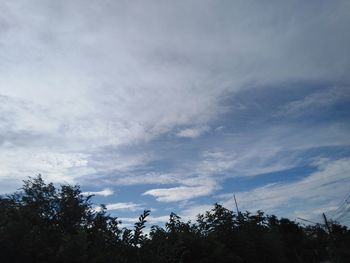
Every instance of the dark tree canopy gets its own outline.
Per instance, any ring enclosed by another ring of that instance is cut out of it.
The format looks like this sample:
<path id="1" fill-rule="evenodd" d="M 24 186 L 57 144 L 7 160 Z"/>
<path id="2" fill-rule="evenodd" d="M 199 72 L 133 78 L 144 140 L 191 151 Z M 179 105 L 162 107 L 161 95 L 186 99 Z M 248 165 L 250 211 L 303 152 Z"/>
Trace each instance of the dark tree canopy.
<path id="1" fill-rule="evenodd" d="M 140 216 L 133 229 L 121 228 L 119 218 L 110 216 L 102 204 L 98 210 L 91 201 L 92 196 L 83 196 L 79 186 L 62 185 L 58 190 L 52 183 L 46 184 L 39 176 L 25 181 L 21 191 L 7 196 L 0 196 L 0 262 L 104 262 L 141 262 L 158 263 L 189 262 L 193 263 L 226 262 L 248 263 L 263 262 L 320 262 L 324 261 L 339 262 L 350 262 L 350 230 L 332 221 L 328 229 L 322 225 L 304 226 L 285 218 L 279 219 L 275 216 L 266 215 L 260 211 L 253 214 L 248 212 L 236 214 L 216 203 L 212 210 L 198 216 L 195 223 L 181 221 L 178 215 L 171 213 L 165 227 L 152 226 L 149 235 L 144 234 L 144 230 L 150 211 L 146 210 Z"/>

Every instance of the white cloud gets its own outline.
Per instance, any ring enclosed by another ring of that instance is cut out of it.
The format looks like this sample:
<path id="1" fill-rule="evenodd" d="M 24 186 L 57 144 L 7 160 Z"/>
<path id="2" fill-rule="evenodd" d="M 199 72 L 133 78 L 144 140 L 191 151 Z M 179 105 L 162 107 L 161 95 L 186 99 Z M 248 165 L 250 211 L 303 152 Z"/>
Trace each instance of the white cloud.
<path id="1" fill-rule="evenodd" d="M 236 146 L 234 142 L 230 144 L 233 149 L 224 149 L 204 152 L 200 161 L 195 164 L 195 168 L 196 173 L 206 176 L 210 176 L 220 174 L 225 174 L 225 177 L 252 176 L 284 170 L 293 167 L 297 162 L 290 152 L 289 157 L 285 156 L 282 149 L 273 144 L 269 145 L 265 144 L 265 142 L 260 142 L 258 141 L 251 144 L 245 142 L 245 147 L 243 150 L 239 142 Z M 289 150 L 287 148 L 283 150 Z"/>
<path id="2" fill-rule="evenodd" d="M 181 130 L 176 134 L 178 137 L 191 138 L 196 138 L 202 135 L 209 130 L 209 127 L 208 127 L 204 126 L 206 127 L 193 128 L 189 128 Z"/>
<path id="3" fill-rule="evenodd" d="M 324 7 L 317 6 L 301 11 L 296 7 L 285 4 L 272 4 L 270 12 L 260 12 L 261 4 L 257 1 L 254 6 L 236 2 L 228 4 L 194 2 L 190 4 L 192 13 L 182 12 L 181 3 L 173 3 L 169 6 L 161 4 L 107 3 L 82 4 L 81 0 L 71 4 L 70 0 L 56 6 L 37 0 L 35 5 L 19 0 L 14 3 L 2 3 L 1 8 L 6 11 L 2 19 L 6 29 L 2 34 L 3 73 L 0 77 L 1 93 L 18 103 L 31 105 L 31 116 L 13 106 L 10 115 L 17 116 L 14 123 L 28 132 L 39 130 L 62 135 L 64 142 L 76 141 L 89 142 L 90 146 L 130 144 L 149 140 L 172 129 L 178 125 L 203 124 L 224 110 L 219 100 L 229 91 L 238 91 L 246 81 L 266 83 L 284 81 L 290 79 L 337 79 L 341 73 L 338 69 L 348 68 L 348 59 L 337 59 L 348 51 L 336 38 L 347 39 L 348 34 L 344 26 L 348 20 L 341 2 Z M 199 130 L 189 129 L 178 133 L 190 137 L 199 136 Z M 312 22 L 304 13 L 311 10 L 313 14 Z M 326 14 L 338 13 L 337 19 Z M 96 20 L 93 25 L 90 18 L 93 14 Z M 320 46 L 319 38 L 327 43 Z M 212 10 L 204 20 L 207 10 Z M 310 40 L 310 30 L 314 36 Z"/>
<path id="4" fill-rule="evenodd" d="M 114 194 L 113 190 L 112 190 L 108 188 L 104 189 L 100 191 L 86 192 L 81 193 L 84 195 L 88 195 L 101 196 L 107 197 L 105 196 L 110 196 Z"/>
<path id="5" fill-rule="evenodd" d="M 0 150 L 0 180 L 5 181 L 9 179 L 21 180 L 28 176 L 34 176 L 40 173 L 47 182 L 64 183 L 74 183 L 77 178 L 83 175 L 95 172 L 92 168 L 88 167 L 88 160 L 89 156 L 81 153 L 47 152 L 45 150 L 31 149 L 22 150 L 7 148 L 6 147 Z M 4 189 L 7 193 L 16 190 L 17 184 L 12 185 L 14 186 Z"/>
<path id="6" fill-rule="evenodd" d="M 217 187 L 215 180 L 206 180 L 203 178 L 190 178 L 182 182 L 188 185 L 194 185 L 192 186 L 183 186 L 168 188 L 164 188 L 152 189 L 147 191 L 142 194 L 145 195 L 150 195 L 156 197 L 157 201 L 164 202 L 169 202 L 184 201 L 203 196 L 206 196 L 212 193 Z"/>
<path id="7" fill-rule="evenodd" d="M 182 220 L 186 221 L 190 221 L 194 222 L 197 218 L 197 215 L 202 214 L 206 212 L 211 210 L 213 207 L 213 205 L 202 204 L 200 205 L 193 205 L 189 206 L 181 212 L 181 216 Z"/>
<path id="8" fill-rule="evenodd" d="M 350 91 L 349 87 L 334 87 L 329 89 L 314 93 L 303 98 L 302 99 L 290 102 L 286 105 L 284 105 L 280 111 L 276 113 L 276 117 L 277 116 L 300 115 L 305 113 L 329 106 L 339 101 L 344 100 L 349 100 L 350 96 Z"/>
<path id="9" fill-rule="evenodd" d="M 218 146 L 218 150 L 209 149 L 210 154 L 201 156 L 199 160 L 190 161 L 176 171 L 149 173 L 142 171 L 133 176 L 122 177 L 158 158 L 157 154 L 129 153 L 125 149 L 148 143 L 168 133 L 198 139 L 219 115 L 235 108 L 227 108 L 225 102 L 243 89 L 256 89 L 266 86 L 279 86 L 282 93 L 286 82 L 328 82 L 349 81 L 348 43 L 350 38 L 348 27 L 349 21 L 347 1 L 334 1 L 325 4 L 271 3 L 236 1 L 229 2 L 201 1 L 161 3 L 157 2 L 105 1 L 75 1 L 13 0 L 0 3 L 1 16 L 0 21 L 0 124 L 0 186 L 39 172 L 54 182 L 73 182 L 107 174 L 115 181 L 127 185 L 140 183 L 179 184 L 176 187 L 146 191 L 161 201 L 185 200 L 214 193 L 218 183 L 210 177 L 214 174 L 231 172 L 232 176 L 253 175 L 287 169 L 298 163 L 295 151 L 322 146 L 343 145 L 349 142 L 347 128 L 328 125 L 315 134 L 315 130 L 275 126 L 269 130 L 238 132 Z M 286 106 L 282 111 L 295 113 L 327 97 L 312 96 Z M 194 163 L 195 168 L 180 176 L 186 167 Z M 209 183 L 192 183 L 197 180 L 213 180 Z M 182 130 L 178 127 L 194 127 Z"/>
<path id="10" fill-rule="evenodd" d="M 302 156 L 310 150 L 331 147 L 345 147 L 350 145 L 350 138 L 348 135 L 348 128 L 345 124 L 334 122 L 336 123 L 316 124 L 313 126 L 308 126 L 296 124 L 278 125 L 273 125 L 255 130 L 251 130 L 240 132 L 236 132 L 235 136 L 229 136 L 221 138 L 219 142 L 215 144 L 215 148 L 207 148 L 201 154 L 200 158 L 191 164 L 194 168 L 194 173 L 209 176 L 217 174 L 224 174 L 228 177 L 247 176 L 253 176 L 286 170 L 311 161 Z"/>
<path id="11" fill-rule="evenodd" d="M 147 219 L 147 220 L 150 224 L 154 224 L 165 223 L 169 221 L 169 215 L 165 215 L 163 216 L 149 216 Z"/>
<path id="12" fill-rule="evenodd" d="M 313 209 L 317 213 L 320 211 L 326 212 L 333 209 L 336 204 L 345 194 L 348 190 L 348 186 L 350 182 L 350 158 L 345 158 L 333 161 L 329 160 L 315 163 L 319 170 L 302 179 L 288 183 L 276 183 L 270 184 L 247 191 L 235 193 L 241 209 L 254 210 L 260 209 L 272 213 L 277 211 L 282 212 L 291 216 L 297 216 L 304 212 L 304 217 L 310 219 L 315 216 Z M 234 207 L 233 194 L 228 194 L 223 196 L 225 201 L 222 203 L 227 207 Z"/>
<path id="13" fill-rule="evenodd" d="M 142 167 L 147 164 L 147 163 L 156 159 L 156 157 L 151 154 L 143 153 L 136 153 L 132 154 L 128 153 L 112 152 L 104 152 L 100 153 L 95 153 L 95 159 L 90 162 L 93 167 L 98 171 L 106 173 L 109 172 L 128 172 L 138 168 L 138 167 Z"/>
<path id="14" fill-rule="evenodd" d="M 131 202 L 121 202 L 119 203 L 115 203 L 107 204 L 106 206 L 107 210 L 111 211 L 114 210 L 126 210 L 135 211 L 142 210 L 142 207 L 138 204 Z"/>
<path id="15" fill-rule="evenodd" d="M 148 184 L 172 184 L 181 182 L 182 178 L 180 174 L 174 173 L 168 173 L 148 172 L 150 173 L 145 173 L 140 175 L 130 174 L 129 174 L 119 177 L 113 179 L 113 182 L 120 185 L 127 185 Z"/>

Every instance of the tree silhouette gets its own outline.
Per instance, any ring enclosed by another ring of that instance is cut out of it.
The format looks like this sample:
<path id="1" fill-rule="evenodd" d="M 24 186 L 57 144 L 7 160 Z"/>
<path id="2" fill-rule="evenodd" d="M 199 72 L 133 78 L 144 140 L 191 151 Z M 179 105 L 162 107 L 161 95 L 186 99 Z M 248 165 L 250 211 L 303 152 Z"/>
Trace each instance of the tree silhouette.
<path id="1" fill-rule="evenodd" d="M 216 203 L 212 210 L 199 215 L 195 223 L 181 221 L 181 217 L 172 212 L 164 227 L 152 226 L 148 235 L 144 234 L 150 210 L 145 210 L 134 225 L 133 229 L 121 228 L 119 218 L 108 215 L 105 205 L 96 206 L 91 202 L 92 196 L 86 196 L 82 194 L 79 186 L 63 185 L 57 188 L 52 183 L 46 184 L 40 175 L 25 181 L 21 190 L 13 194 L 0 197 L 0 262 L 90 262 L 160 263 L 239 262 L 243 263 L 258 262 L 320 262 L 328 260 L 332 262 L 350 262 L 350 231 L 344 226 L 331 221 L 328 228 L 322 225 L 304 226 L 285 218 L 279 219 L 273 215 L 265 215 L 261 210 L 254 213 L 245 212 L 237 214 Z"/>

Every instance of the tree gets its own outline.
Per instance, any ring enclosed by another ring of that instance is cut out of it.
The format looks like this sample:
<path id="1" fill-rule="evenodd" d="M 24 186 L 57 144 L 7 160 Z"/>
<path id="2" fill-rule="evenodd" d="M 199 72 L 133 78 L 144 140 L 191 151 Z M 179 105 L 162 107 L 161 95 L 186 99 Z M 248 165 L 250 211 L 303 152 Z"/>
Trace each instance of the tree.
<path id="1" fill-rule="evenodd" d="M 119 237 L 122 231 L 118 228 L 119 220 L 106 214 L 106 209 L 102 206 L 100 210 L 95 209 L 90 200 L 91 196 L 83 196 L 79 186 L 63 185 L 57 190 L 52 183 L 46 184 L 40 175 L 25 181 L 21 192 L 0 198 L 0 262 L 92 262 L 103 255 L 109 255 L 120 243 Z"/>
<path id="2" fill-rule="evenodd" d="M 56 188 L 52 183 L 46 184 L 39 176 L 25 180 L 22 190 L 13 194 L 0 197 L 0 262 L 9 263 L 25 262 L 42 263 L 77 262 L 97 263 L 101 262 L 126 263 L 223 263 L 234 262 L 238 263 L 303 262 L 318 262 L 329 260 L 342 263 L 349 262 L 350 232 L 347 228 L 331 221 L 327 229 L 322 225 L 304 226 L 285 218 L 280 219 L 273 215 L 265 215 L 261 210 L 255 213 L 245 212 L 237 214 L 216 203 L 211 211 L 198 215 L 196 223 L 183 222 L 178 214 L 172 213 L 164 227 L 152 225 L 149 235 L 144 234 L 150 210 L 145 210 L 131 229 L 119 227 L 121 222 L 115 217 L 109 215 L 104 205 L 97 206 L 92 203 L 92 196 L 86 196 L 82 194 L 79 186 L 63 185 Z"/>

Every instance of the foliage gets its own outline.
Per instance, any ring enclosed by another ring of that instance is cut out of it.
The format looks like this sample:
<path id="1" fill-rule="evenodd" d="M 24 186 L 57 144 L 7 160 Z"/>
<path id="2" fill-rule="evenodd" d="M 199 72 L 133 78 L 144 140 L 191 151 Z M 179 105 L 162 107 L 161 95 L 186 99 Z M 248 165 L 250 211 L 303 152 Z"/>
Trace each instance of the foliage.
<path id="1" fill-rule="evenodd" d="M 350 230 L 332 221 L 329 230 L 322 225 L 303 226 L 285 218 L 279 219 L 275 216 L 265 215 L 262 211 L 252 214 L 248 212 L 236 214 L 216 203 L 212 210 L 198 216 L 196 223 L 182 222 L 178 215 L 171 213 L 165 227 L 152 226 L 149 235 L 143 233 L 150 211 L 146 210 L 141 214 L 133 229 L 121 228 L 118 218 L 107 215 L 105 206 L 95 207 L 91 201 L 92 196 L 83 196 L 79 186 L 62 185 L 58 190 L 52 183 L 47 184 L 39 176 L 25 181 L 21 191 L 7 196 L 0 196 L 0 262 L 131 262 L 169 263 L 182 262 L 200 263 L 219 262 L 320 262 L 330 260 L 334 262 L 350 262 Z"/>

